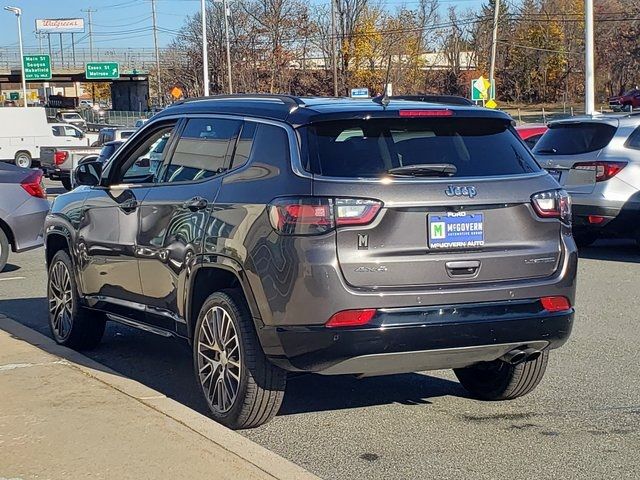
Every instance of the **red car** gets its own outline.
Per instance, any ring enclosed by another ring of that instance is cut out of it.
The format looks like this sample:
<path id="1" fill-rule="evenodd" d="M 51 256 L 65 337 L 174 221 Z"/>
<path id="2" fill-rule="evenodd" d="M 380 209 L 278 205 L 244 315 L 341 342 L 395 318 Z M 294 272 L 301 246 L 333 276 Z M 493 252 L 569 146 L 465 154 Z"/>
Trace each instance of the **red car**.
<path id="1" fill-rule="evenodd" d="M 529 148 L 533 148 L 533 147 L 542 136 L 548 129 L 547 125 L 533 124 L 528 124 L 524 125 L 518 126 L 517 125 L 516 130 L 522 139 L 527 144 Z"/>
<path id="2" fill-rule="evenodd" d="M 614 111 L 624 111 L 622 110 L 630 111 L 640 107 L 640 89 L 636 88 L 624 93 L 618 96 L 610 97 L 609 102 L 610 108 Z"/>

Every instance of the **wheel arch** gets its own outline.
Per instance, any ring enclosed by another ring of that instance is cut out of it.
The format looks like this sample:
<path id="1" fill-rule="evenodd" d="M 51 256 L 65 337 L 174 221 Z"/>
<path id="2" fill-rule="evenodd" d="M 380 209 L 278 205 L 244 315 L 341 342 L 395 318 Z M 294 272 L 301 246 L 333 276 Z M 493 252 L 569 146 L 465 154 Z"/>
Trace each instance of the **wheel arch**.
<path id="1" fill-rule="evenodd" d="M 243 293 L 256 327 L 257 333 L 263 325 L 258 307 L 244 271 L 237 262 L 228 258 L 220 257 L 213 258 L 209 257 L 198 263 L 190 277 L 185 297 L 185 317 L 187 324 L 189 341 L 192 341 L 195 327 L 200 309 L 207 297 L 216 291 L 233 288 L 239 288 Z"/>
<path id="2" fill-rule="evenodd" d="M 2 230 L 6 236 L 8 241 L 11 248 L 11 251 L 15 253 L 16 249 L 16 246 L 14 234 L 9 225 L 0 218 L 0 230 Z"/>
<path id="3" fill-rule="evenodd" d="M 59 226 L 52 226 L 47 229 L 45 237 L 45 254 L 47 269 L 50 265 L 51 261 L 57 252 L 61 250 L 67 250 L 73 263 L 74 260 L 74 255 L 72 254 L 71 247 L 70 234 L 66 228 Z"/>

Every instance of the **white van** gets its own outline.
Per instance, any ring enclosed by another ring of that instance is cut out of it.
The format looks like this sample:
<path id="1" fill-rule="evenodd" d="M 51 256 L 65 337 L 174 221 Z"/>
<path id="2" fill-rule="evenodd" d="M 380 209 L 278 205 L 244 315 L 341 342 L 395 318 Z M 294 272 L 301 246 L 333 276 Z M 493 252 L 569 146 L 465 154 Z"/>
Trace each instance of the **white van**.
<path id="1" fill-rule="evenodd" d="M 51 124 L 48 123 L 45 109 L 41 107 L 30 107 L 26 108 L 16 107 L 1 107 L 0 112 L 0 161 L 12 162 L 23 168 L 30 168 L 34 162 L 39 161 L 41 146 L 85 146 L 89 144 L 85 135 L 65 136 L 54 135 Z"/>

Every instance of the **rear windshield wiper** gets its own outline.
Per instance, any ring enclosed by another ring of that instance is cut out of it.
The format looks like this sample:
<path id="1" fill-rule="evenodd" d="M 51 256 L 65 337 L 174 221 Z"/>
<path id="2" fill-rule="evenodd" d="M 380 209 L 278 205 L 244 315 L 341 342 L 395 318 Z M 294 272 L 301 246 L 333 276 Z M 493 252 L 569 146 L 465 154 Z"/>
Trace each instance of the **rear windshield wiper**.
<path id="1" fill-rule="evenodd" d="M 419 164 L 396 167 L 388 170 L 387 173 L 391 175 L 398 176 L 427 177 L 431 176 L 440 177 L 447 177 L 454 176 L 457 172 L 457 168 L 454 164 L 444 163 L 442 164 Z"/>
<path id="2" fill-rule="evenodd" d="M 555 154 L 557 153 L 557 149 L 553 148 L 549 148 L 547 149 L 541 149 L 536 151 L 535 153 L 544 154 Z"/>

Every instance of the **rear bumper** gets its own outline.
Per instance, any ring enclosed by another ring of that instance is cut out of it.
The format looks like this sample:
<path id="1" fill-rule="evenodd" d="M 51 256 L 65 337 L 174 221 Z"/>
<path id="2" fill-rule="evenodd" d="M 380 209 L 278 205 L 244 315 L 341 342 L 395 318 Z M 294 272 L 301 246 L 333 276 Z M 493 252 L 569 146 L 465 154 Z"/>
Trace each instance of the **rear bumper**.
<path id="1" fill-rule="evenodd" d="M 537 299 L 520 301 L 426 307 L 381 309 L 368 326 L 353 328 L 327 328 L 323 326 L 267 327 L 260 328 L 260 337 L 266 354 L 274 364 L 291 371 L 305 371 L 326 374 L 357 374 L 376 375 L 448 368 L 460 368 L 480 362 L 495 360 L 514 348 L 526 346 L 538 349 L 556 349 L 565 343 L 572 331 L 574 311 L 551 313 L 544 310 Z"/>
<path id="2" fill-rule="evenodd" d="M 587 204 L 573 204 L 573 227 L 576 232 L 588 230 L 595 231 L 606 231 L 613 234 L 633 234 L 639 229 L 640 213 L 640 202 L 630 201 L 623 205 L 615 204 L 603 204 L 599 205 Z M 600 217 L 603 219 L 597 219 L 597 223 L 590 222 L 589 217 Z"/>
<path id="3" fill-rule="evenodd" d="M 46 199 L 34 198 L 30 198 L 25 202 L 5 220 L 12 231 L 15 243 L 14 247 L 14 251 L 18 253 L 37 248 L 43 245 L 44 240 L 43 235 L 44 221 L 49 210 L 49 203 Z"/>
<path id="4" fill-rule="evenodd" d="M 46 166 L 40 166 L 47 178 L 54 180 L 59 180 L 63 178 L 69 178 L 70 174 L 69 170 L 63 170 L 58 167 Z"/>

